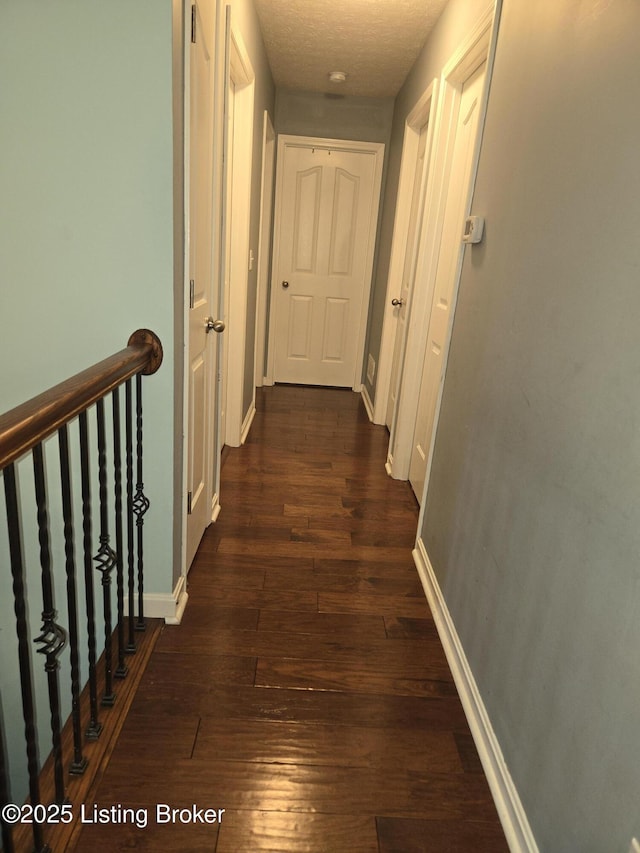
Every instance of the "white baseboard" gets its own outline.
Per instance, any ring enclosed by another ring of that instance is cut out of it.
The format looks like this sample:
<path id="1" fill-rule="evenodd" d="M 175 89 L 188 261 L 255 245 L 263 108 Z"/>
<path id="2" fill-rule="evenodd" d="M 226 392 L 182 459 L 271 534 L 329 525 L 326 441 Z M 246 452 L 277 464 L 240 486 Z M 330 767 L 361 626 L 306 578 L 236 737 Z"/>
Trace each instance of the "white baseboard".
<path id="1" fill-rule="evenodd" d="M 158 594 L 150 593 L 144 593 L 143 598 L 144 616 L 150 618 L 160 618 L 164 619 L 166 624 L 170 624 L 175 625 L 180 624 L 188 598 L 188 594 L 186 588 L 186 577 L 180 576 L 173 593 Z"/>
<path id="2" fill-rule="evenodd" d="M 240 442 L 242 446 L 245 442 L 251 427 L 254 418 L 256 413 L 255 401 L 253 401 L 242 426 Z"/>
<path id="3" fill-rule="evenodd" d="M 514 853 L 540 853 L 519 796 L 503 757 L 501 749 L 454 623 L 443 596 L 422 539 L 418 539 L 413 555 L 418 572 L 435 621 L 438 632 L 484 769 L 510 850 Z"/>
<path id="4" fill-rule="evenodd" d="M 373 421 L 373 405 L 370 398 L 368 391 L 365 385 L 363 385 L 361 391 L 361 396 L 365 406 L 366 411 L 370 421 Z"/>
<path id="5" fill-rule="evenodd" d="M 219 498 L 219 494 L 217 492 L 212 499 L 212 506 L 211 519 L 212 523 L 216 521 L 220 513 L 221 509 Z"/>

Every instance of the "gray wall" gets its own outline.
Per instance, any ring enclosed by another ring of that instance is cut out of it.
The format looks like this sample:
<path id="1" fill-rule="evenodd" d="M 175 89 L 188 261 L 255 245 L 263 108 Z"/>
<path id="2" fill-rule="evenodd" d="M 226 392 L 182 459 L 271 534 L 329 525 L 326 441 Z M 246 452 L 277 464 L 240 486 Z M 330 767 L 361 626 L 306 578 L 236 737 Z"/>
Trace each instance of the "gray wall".
<path id="1" fill-rule="evenodd" d="M 347 96 L 342 97 L 328 94 L 306 92 L 277 88 L 275 129 L 278 134 L 287 134 L 362 141 L 389 143 L 394 98 L 371 98 Z"/>
<path id="2" fill-rule="evenodd" d="M 638 795 L 640 788 L 640 501 L 640 419 L 638 318 L 640 314 L 640 172 L 638 165 L 640 67 L 637 34 L 640 29 L 640 7 L 635 0 L 593 4 L 575 0 L 541 0 L 534 4 L 505 0 L 473 209 L 487 218 L 485 243 L 466 252 L 422 536 L 541 850 L 547 853 L 626 853 L 632 834 L 640 835 Z"/>
<path id="3" fill-rule="evenodd" d="M 395 213 L 405 126 L 407 117 L 426 88 L 440 72 L 461 41 L 467 34 L 487 6 L 486 0 L 450 0 L 417 59 L 396 99 L 387 160 L 386 184 L 383 184 L 383 196 L 382 213 L 377 248 L 378 260 L 374 275 L 367 337 L 364 360 L 366 365 L 368 354 L 372 355 L 377 366 L 379 359 L 381 338 Z M 375 401 L 377 370 L 372 384 L 363 378 L 371 400 Z"/>

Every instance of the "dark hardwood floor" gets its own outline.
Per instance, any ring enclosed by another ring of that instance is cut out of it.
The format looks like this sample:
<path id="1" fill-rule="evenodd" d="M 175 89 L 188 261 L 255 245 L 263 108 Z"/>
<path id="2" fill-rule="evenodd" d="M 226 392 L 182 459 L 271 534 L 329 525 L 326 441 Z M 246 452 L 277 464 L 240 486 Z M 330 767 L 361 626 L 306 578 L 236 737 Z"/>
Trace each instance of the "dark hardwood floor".
<path id="1" fill-rule="evenodd" d="M 466 851 L 498 853 L 509 850 L 411 557 L 419 511 L 408 484 L 389 479 L 384 470 L 388 432 L 369 423 L 358 395 L 344 390 L 278 386 L 259 392 L 257 414 L 246 446 L 228 451 L 222 471 L 222 514 L 206 533 L 189 576 L 189 601 L 181 627 L 164 627 L 94 801 L 102 808 L 115 804 L 148 810 L 148 826 L 84 824 L 76 849 L 82 853 L 124 850 L 206 853 L 302 853 L 441 853 Z M 225 810 L 220 824 L 156 823 L 155 803 Z"/>

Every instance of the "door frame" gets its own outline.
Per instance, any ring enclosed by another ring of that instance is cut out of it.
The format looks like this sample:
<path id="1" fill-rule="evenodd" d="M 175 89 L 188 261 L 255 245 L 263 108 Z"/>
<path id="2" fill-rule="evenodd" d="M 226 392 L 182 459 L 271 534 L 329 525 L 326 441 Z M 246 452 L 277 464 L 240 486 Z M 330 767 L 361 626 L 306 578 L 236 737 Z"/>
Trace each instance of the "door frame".
<path id="1" fill-rule="evenodd" d="M 252 403 L 247 412 L 243 412 L 244 380 L 247 341 L 246 328 L 249 275 L 249 263 L 255 83 L 255 74 L 231 7 L 226 7 L 229 18 L 229 46 L 225 72 L 225 88 L 230 78 L 235 84 L 232 189 L 234 221 L 230 239 L 230 258 L 225 251 L 227 230 L 230 226 L 226 205 L 223 206 L 221 261 L 223 282 L 233 274 L 233 281 L 229 290 L 227 334 L 229 353 L 233 354 L 226 362 L 226 433 L 222 441 L 229 446 L 239 446 L 244 442 L 255 413 L 255 382 L 252 391 Z M 225 91 L 225 129 L 227 96 Z M 222 195 L 226 198 L 226 186 Z M 225 182 L 230 177 L 225 173 Z"/>
<path id="2" fill-rule="evenodd" d="M 275 180 L 276 135 L 269 112 L 265 109 L 263 119 L 262 175 L 261 179 L 260 228 L 258 250 L 255 347 L 255 364 L 254 385 L 260 387 L 264 384 L 266 365 L 267 307 L 269 295 L 269 280 L 271 237 L 273 221 L 273 207 Z"/>
<path id="3" fill-rule="evenodd" d="M 278 253 L 282 217 L 280 207 L 284 181 L 284 154 L 287 146 L 317 148 L 339 151 L 373 154 L 374 158 L 374 184 L 378 189 L 375 212 L 371 219 L 368 237 L 363 296 L 358 328 L 358 334 L 352 390 L 360 393 L 363 387 L 362 378 L 367 323 L 371 296 L 373 267 L 380 208 L 385 145 L 381 143 L 279 134 L 278 141 L 276 167 L 276 186 L 273 243 L 267 369 L 265 384 L 274 385 L 275 347 L 275 326 L 273 322 L 275 307 L 275 282 L 277 273 Z"/>
<path id="4" fill-rule="evenodd" d="M 416 162 L 421 131 L 428 121 L 429 127 L 422 180 L 422 196 L 416 227 L 414 246 L 409 250 L 418 254 L 422 237 L 421 224 L 424 211 L 424 194 L 427 188 L 434 134 L 433 130 L 435 107 L 437 101 L 438 81 L 436 77 L 420 96 L 406 119 L 395 215 L 386 292 L 384 314 L 378 364 L 378 381 L 376 387 L 372 421 L 377 424 L 385 424 L 389 396 L 391 392 L 391 377 L 398 322 L 395 309 L 391 304 L 391 298 L 398 289 L 397 284 L 402 277 L 407 255 L 411 208 L 416 175 Z M 399 382 L 403 373 L 400 369 Z M 412 307 L 408 306 L 409 315 Z"/>
<path id="5" fill-rule="evenodd" d="M 473 71 L 486 60 L 487 68 L 464 216 L 468 215 L 471 205 L 485 120 L 497 31 L 502 0 L 497 0 L 489 5 L 446 64 L 441 74 L 434 132 L 433 161 L 430 165 L 431 180 L 428 184 L 422 228 L 421 246 L 415 275 L 426 284 L 415 291 L 410 317 L 396 420 L 390 436 L 387 471 L 395 479 L 407 480 L 408 476 L 427 340 L 425 332 L 429 324 L 443 224 L 456 130 L 455 123 L 459 108 L 462 87 Z M 453 321 L 465 247 L 461 242 L 452 300 L 450 325 L 443 360 L 445 374 Z M 432 436 L 432 446 L 437 430 L 440 403 L 438 401 Z M 428 482 L 428 461 L 425 491 Z"/>

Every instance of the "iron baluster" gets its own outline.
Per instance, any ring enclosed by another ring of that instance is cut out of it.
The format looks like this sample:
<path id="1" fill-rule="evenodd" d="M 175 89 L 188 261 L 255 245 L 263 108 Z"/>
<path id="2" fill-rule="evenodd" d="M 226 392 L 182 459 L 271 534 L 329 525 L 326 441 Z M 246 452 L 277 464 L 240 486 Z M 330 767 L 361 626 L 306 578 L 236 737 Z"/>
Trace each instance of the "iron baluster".
<path id="1" fill-rule="evenodd" d="M 107 482 L 106 457 L 106 445 L 104 400 L 100 399 L 96 404 L 98 445 L 99 485 L 100 515 L 100 546 L 97 554 L 94 559 L 102 576 L 104 629 L 105 645 L 104 649 L 105 683 L 104 692 L 101 702 L 102 706 L 112 706 L 115 701 L 115 696 L 112 683 L 111 604 L 110 588 L 111 584 L 111 573 L 117 562 L 116 554 L 110 546 L 110 539 L 108 531 Z"/>
<path id="2" fill-rule="evenodd" d="M 15 848 L 13 843 L 12 832 L 10 825 L 6 823 L 2 816 L 1 809 L 10 802 L 9 795 L 9 789 L 4 748 L 4 734 L 2 724 L 2 716 L 0 713 L 0 839 L 4 853 L 15 853 Z"/>
<path id="3" fill-rule="evenodd" d="M 21 690 L 26 746 L 30 802 L 35 805 L 40 803 L 40 798 L 34 705 L 30 652 L 26 611 L 24 580 L 24 565 L 17 484 L 14 464 L 10 464 L 3 471 L 10 555 L 16 622 Z M 34 821 L 32 831 L 35 850 L 39 853 L 49 853 L 49 849 L 43 839 L 42 825 Z M 3 826 L 3 846 L 5 832 Z"/>
<path id="4" fill-rule="evenodd" d="M 144 495 L 143 470 L 143 428 L 142 405 L 142 374 L 136 374 L 136 381 L 137 465 L 137 475 L 136 492 L 133 504 L 133 508 L 137 518 L 136 522 L 137 530 L 138 606 L 138 615 L 136 626 L 136 631 L 144 631 L 146 627 L 144 618 L 143 603 L 143 534 L 144 516 L 150 505 L 148 498 Z"/>
<path id="5" fill-rule="evenodd" d="M 39 539 L 43 603 L 41 632 L 34 642 L 39 645 L 37 652 L 45 656 L 45 670 L 47 676 L 52 736 L 52 745 L 56 802 L 61 804 L 65 799 L 62 760 L 60 703 L 59 692 L 58 672 L 59 666 L 58 657 L 66 642 L 66 631 L 55 621 L 57 614 L 54 608 L 54 600 L 45 475 L 43 446 L 41 442 L 33 448 L 33 462 Z"/>
<path id="6" fill-rule="evenodd" d="M 80 413 L 79 420 L 83 518 L 83 539 L 85 594 L 88 642 L 89 686 L 90 719 L 86 732 L 87 739 L 95 740 L 99 737 L 102 727 L 98 717 L 97 685 L 96 666 L 96 643 L 94 594 L 92 552 L 92 532 L 90 474 L 88 425 L 87 412 Z"/>
<path id="7" fill-rule="evenodd" d="M 136 649 L 134 630 L 135 588 L 134 514 L 133 503 L 133 416 L 132 393 L 132 380 L 128 379 L 125 386 L 125 413 L 126 435 L 126 496 L 128 583 L 128 632 L 127 653 L 131 654 L 135 653 Z"/>
<path id="8" fill-rule="evenodd" d="M 75 554 L 71 488 L 71 477 L 69 449 L 68 429 L 66 425 L 59 429 L 59 447 L 65 550 L 65 559 L 67 583 L 67 600 L 68 608 L 72 703 L 71 710 L 73 733 L 73 760 L 70 766 L 70 773 L 74 775 L 84 774 L 88 762 L 82 753 L 80 702 L 77 599 Z"/>
<path id="9" fill-rule="evenodd" d="M 125 663 L 124 610 L 123 544 L 122 511 L 122 476 L 121 451 L 120 404 L 119 389 L 115 388 L 112 394 L 114 474 L 115 520 L 116 554 L 117 558 L 116 569 L 117 591 L 117 624 L 118 646 L 118 664 L 115 674 L 117 678 L 125 678 L 127 674 L 127 667 Z"/>

